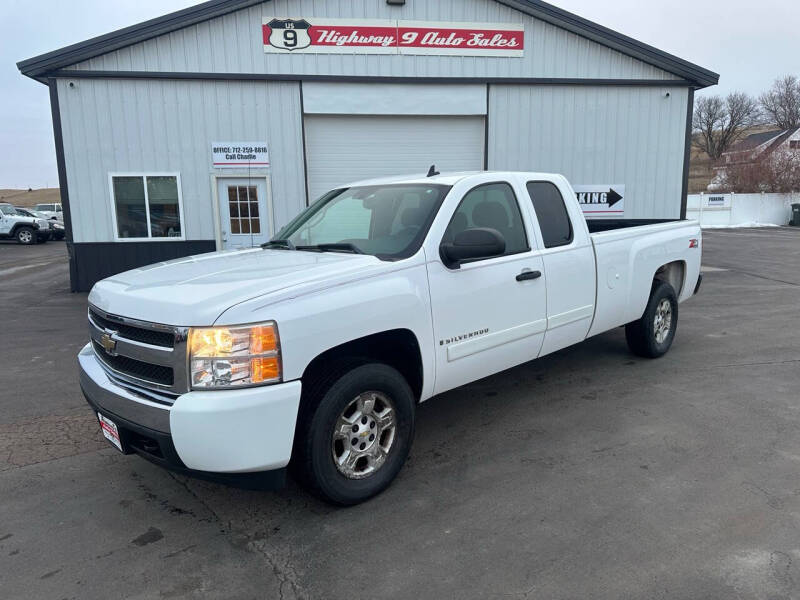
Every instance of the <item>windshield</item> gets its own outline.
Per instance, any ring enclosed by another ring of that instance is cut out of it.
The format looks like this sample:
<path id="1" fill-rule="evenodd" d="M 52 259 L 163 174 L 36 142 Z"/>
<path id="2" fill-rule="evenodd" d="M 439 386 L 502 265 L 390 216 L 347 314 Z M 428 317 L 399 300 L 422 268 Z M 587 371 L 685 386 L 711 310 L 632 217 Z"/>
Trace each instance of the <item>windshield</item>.
<path id="1" fill-rule="evenodd" d="M 410 256 L 418 250 L 450 186 L 431 184 L 401 184 L 397 185 L 380 185 L 339 189 L 326 194 L 301 213 L 278 233 L 273 240 L 285 241 L 289 247 L 301 250 L 321 250 L 342 251 L 349 248 L 353 251 L 391 260 Z M 329 245 L 339 245 L 333 249 Z"/>

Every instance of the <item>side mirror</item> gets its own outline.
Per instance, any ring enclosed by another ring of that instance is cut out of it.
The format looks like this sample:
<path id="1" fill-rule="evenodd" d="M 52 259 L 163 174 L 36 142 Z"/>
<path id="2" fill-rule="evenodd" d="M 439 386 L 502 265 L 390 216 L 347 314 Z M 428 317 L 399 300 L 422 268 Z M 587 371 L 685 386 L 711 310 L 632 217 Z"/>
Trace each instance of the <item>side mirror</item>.
<path id="1" fill-rule="evenodd" d="M 440 247 L 440 257 L 447 268 L 457 268 L 463 262 L 477 259 L 486 258 L 502 255 L 505 251 L 506 245 L 505 240 L 501 233 L 491 228 L 470 228 L 457 233 L 453 241 L 444 243 Z"/>

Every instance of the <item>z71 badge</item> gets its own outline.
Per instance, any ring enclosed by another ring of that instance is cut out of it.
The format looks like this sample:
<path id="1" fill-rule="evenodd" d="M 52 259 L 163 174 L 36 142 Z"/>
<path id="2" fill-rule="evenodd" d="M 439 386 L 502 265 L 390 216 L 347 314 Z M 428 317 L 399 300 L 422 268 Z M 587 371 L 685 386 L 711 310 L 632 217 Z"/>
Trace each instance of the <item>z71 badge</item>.
<path id="1" fill-rule="evenodd" d="M 307 20 L 303 19 L 296 20 L 292 19 L 273 19 L 266 24 L 270 32 L 267 42 L 272 46 L 278 49 L 292 51 L 306 48 L 311 45 L 311 38 L 309 32 L 311 25 Z"/>

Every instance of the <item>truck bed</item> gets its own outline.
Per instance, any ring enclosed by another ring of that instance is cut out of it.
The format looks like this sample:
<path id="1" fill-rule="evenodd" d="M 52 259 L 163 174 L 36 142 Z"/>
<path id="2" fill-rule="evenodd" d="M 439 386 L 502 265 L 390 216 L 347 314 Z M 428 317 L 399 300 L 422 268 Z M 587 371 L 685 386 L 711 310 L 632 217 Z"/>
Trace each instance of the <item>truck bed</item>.
<path id="1" fill-rule="evenodd" d="M 590 233 L 595 233 L 640 226 L 676 222 L 683 220 L 681 219 L 587 219 L 587 225 Z"/>

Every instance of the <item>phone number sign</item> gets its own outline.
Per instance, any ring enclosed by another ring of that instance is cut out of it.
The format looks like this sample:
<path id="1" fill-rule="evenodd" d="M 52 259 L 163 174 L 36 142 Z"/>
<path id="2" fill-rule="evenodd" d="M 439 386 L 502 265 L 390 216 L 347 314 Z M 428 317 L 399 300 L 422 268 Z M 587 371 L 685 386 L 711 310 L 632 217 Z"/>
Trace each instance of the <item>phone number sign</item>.
<path id="1" fill-rule="evenodd" d="M 214 168 L 264 168 L 269 166 L 269 156 L 266 142 L 212 142 L 212 163 Z"/>
<path id="2" fill-rule="evenodd" d="M 263 40 L 265 53 L 295 53 L 382 54 L 439 55 L 512 57 L 522 57 L 524 52 L 524 26 L 515 24 L 490 24 L 448 23 L 385 20 L 290 18 L 263 18 Z"/>

